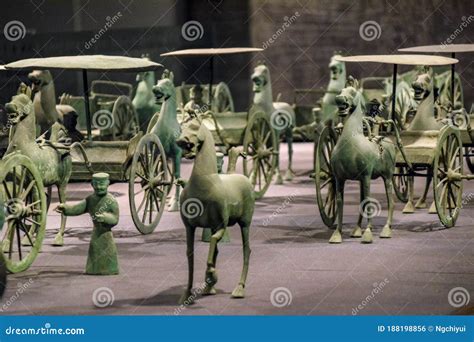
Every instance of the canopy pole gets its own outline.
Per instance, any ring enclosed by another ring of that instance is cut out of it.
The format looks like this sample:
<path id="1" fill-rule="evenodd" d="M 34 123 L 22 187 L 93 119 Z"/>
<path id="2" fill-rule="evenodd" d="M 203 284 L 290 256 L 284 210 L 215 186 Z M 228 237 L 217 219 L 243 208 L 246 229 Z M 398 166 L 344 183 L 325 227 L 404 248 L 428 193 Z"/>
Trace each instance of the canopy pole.
<path id="1" fill-rule="evenodd" d="M 393 65 L 392 92 L 392 105 L 391 112 L 392 120 L 395 120 L 395 116 L 396 100 L 396 92 L 397 74 L 397 69 L 398 65 L 396 64 Z"/>
<path id="2" fill-rule="evenodd" d="M 455 107 L 454 89 L 455 85 L 455 84 L 455 63 L 451 64 L 451 90 L 452 106 L 453 111 Z M 452 59 L 453 58 L 455 58 L 455 54 L 453 51 L 451 54 Z"/>
<path id="3" fill-rule="evenodd" d="M 87 135 L 87 139 L 92 142 L 92 138 L 91 125 L 92 125 L 91 118 L 90 108 L 89 97 L 89 88 L 87 76 L 87 71 L 86 69 L 82 69 L 83 86 L 84 94 L 85 113 L 86 115 Z"/>
<path id="4" fill-rule="evenodd" d="M 212 108 L 212 90 L 213 82 L 214 76 L 213 78 L 214 62 L 214 56 L 211 56 L 209 65 L 210 69 L 209 89 L 208 100 L 208 106 L 209 106 L 208 110 L 211 110 Z"/>

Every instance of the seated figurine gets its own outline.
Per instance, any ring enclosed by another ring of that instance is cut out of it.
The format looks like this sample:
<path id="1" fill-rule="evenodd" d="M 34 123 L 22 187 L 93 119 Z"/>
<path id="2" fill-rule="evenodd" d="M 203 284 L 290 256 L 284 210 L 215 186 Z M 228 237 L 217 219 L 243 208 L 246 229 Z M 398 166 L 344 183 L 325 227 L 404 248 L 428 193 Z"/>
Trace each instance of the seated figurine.
<path id="1" fill-rule="evenodd" d="M 90 243 L 86 268 L 86 274 L 95 275 L 114 275 L 119 273 L 117 251 L 113 236 L 111 229 L 118 224 L 119 218 L 119 207 L 115 198 L 108 192 L 109 180 L 109 175 L 106 173 L 97 173 L 93 175 L 92 185 L 94 189 L 94 193 L 78 203 L 73 205 L 61 204 L 55 210 L 63 213 L 67 216 L 76 216 L 86 213 L 90 213 L 94 226 Z"/>
<path id="2" fill-rule="evenodd" d="M 184 107 L 185 114 L 186 113 L 206 112 L 206 108 L 208 106 L 204 103 L 203 98 L 203 89 L 201 85 L 198 84 L 193 86 L 190 90 L 190 99 L 191 99 Z"/>

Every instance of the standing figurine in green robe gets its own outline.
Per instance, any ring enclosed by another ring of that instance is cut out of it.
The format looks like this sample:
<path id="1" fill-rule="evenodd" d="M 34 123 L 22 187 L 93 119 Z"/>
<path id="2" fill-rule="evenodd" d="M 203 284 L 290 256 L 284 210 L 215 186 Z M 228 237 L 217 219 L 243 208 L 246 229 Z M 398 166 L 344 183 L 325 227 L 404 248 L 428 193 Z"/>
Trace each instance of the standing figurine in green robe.
<path id="1" fill-rule="evenodd" d="M 73 205 L 60 204 L 55 210 L 63 213 L 67 216 L 76 216 L 86 213 L 90 213 L 94 226 L 90 243 L 86 268 L 86 274 L 95 275 L 115 275 L 119 273 L 117 250 L 111 229 L 119 222 L 119 207 L 115 198 L 108 192 L 109 180 L 109 175 L 106 173 L 95 173 L 92 178 L 92 185 L 94 189 L 94 193 L 78 203 Z"/>

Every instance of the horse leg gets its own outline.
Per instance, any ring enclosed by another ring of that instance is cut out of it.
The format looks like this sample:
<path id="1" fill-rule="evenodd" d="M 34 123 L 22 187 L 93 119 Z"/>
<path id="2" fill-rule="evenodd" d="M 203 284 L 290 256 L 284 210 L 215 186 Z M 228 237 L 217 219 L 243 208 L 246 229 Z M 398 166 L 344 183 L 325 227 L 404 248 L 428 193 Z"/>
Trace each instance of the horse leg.
<path id="1" fill-rule="evenodd" d="M 418 200 L 415 205 L 415 208 L 418 209 L 422 209 L 426 208 L 426 200 L 428 192 L 430 187 L 431 181 L 431 175 L 427 174 L 429 175 L 427 176 L 424 190 L 423 194 Z"/>
<path id="2" fill-rule="evenodd" d="M 169 212 L 179 211 L 180 185 L 175 185 L 175 193 L 173 197 L 171 198 L 170 203 L 168 210 Z M 177 152 L 173 160 L 173 169 L 174 179 L 177 180 L 180 178 L 180 171 L 181 155 L 181 151 Z"/>
<path id="3" fill-rule="evenodd" d="M 292 181 L 294 177 L 294 173 L 292 169 L 292 163 L 293 149 L 292 145 L 293 141 L 293 137 L 292 126 L 286 128 L 285 135 L 285 139 L 287 143 L 288 149 L 288 168 L 285 174 L 284 180 L 287 181 Z"/>
<path id="4" fill-rule="evenodd" d="M 206 273 L 205 276 L 205 287 L 203 291 L 203 295 L 213 295 L 217 293 L 214 287 L 218 279 L 216 269 L 216 263 L 218 251 L 217 245 L 224 235 L 225 231 L 226 231 L 226 227 L 221 227 L 218 231 L 211 236 L 208 256 Z"/>
<path id="5" fill-rule="evenodd" d="M 245 286 L 248 273 L 249 263 L 249 259 L 251 251 L 249 243 L 249 224 L 242 224 L 241 227 L 242 240 L 243 250 L 243 267 L 240 280 L 238 284 L 232 293 L 231 298 L 245 298 Z"/>
<path id="6" fill-rule="evenodd" d="M 384 183 L 386 192 L 388 207 L 388 214 L 387 221 L 380 234 L 380 238 L 391 238 L 392 229 L 391 229 L 393 217 L 394 204 L 393 191 L 393 184 L 392 177 L 388 177 L 390 178 L 384 178 Z"/>
<path id="7" fill-rule="evenodd" d="M 342 241 L 342 234 L 343 212 L 343 195 L 345 180 L 340 179 L 336 178 L 336 200 L 337 218 L 338 220 L 336 229 L 332 235 L 329 241 L 329 243 L 341 243 Z"/>
<path id="8" fill-rule="evenodd" d="M 368 223 L 366 228 L 362 236 L 362 243 L 372 243 L 373 241 L 372 230 L 371 232 L 372 226 L 372 213 L 367 213 L 366 210 L 368 203 L 369 205 L 368 200 L 370 197 L 370 183 L 371 179 L 370 175 L 368 176 L 364 176 L 362 180 L 362 185 L 364 194 L 364 198 L 362 203 L 366 205 L 362 208 L 364 214 L 366 215 Z"/>
<path id="9" fill-rule="evenodd" d="M 408 176 L 408 200 L 402 212 L 405 214 L 409 214 L 414 213 L 415 209 L 413 202 L 414 200 L 414 176 Z"/>
<path id="10" fill-rule="evenodd" d="M 66 219 L 67 219 L 66 215 L 63 214 L 65 213 L 61 213 L 61 221 L 60 228 L 53 241 L 52 245 L 55 246 L 63 246 L 64 244 L 64 237 L 63 239 L 66 223 Z M 61 184 L 57 186 L 59 199 L 60 204 L 65 204 L 66 202 L 66 191 L 67 181 L 65 184 Z"/>
<path id="11" fill-rule="evenodd" d="M 283 179 L 281 175 L 280 168 L 280 139 L 278 133 L 277 135 L 277 142 L 278 152 L 276 155 L 276 160 L 275 179 L 275 184 L 279 185 L 283 184 Z"/>
<path id="12" fill-rule="evenodd" d="M 184 305 L 188 305 L 193 304 L 194 300 L 194 296 L 192 293 L 193 280 L 194 266 L 194 247 L 195 227 L 190 226 L 190 225 L 185 223 L 186 229 L 186 235 L 187 251 L 186 251 L 188 263 L 188 281 L 186 289 L 184 293 L 179 300 L 179 304 Z"/>
<path id="13" fill-rule="evenodd" d="M 361 226 L 364 215 L 363 217 L 363 208 L 360 208 L 359 206 L 359 214 L 358 218 L 357 225 L 353 230 L 351 234 L 351 237 L 355 238 L 359 238 L 363 235 L 362 234 Z M 362 204 L 365 198 L 364 192 L 364 188 L 362 182 L 358 182 L 360 183 L 360 203 Z"/>

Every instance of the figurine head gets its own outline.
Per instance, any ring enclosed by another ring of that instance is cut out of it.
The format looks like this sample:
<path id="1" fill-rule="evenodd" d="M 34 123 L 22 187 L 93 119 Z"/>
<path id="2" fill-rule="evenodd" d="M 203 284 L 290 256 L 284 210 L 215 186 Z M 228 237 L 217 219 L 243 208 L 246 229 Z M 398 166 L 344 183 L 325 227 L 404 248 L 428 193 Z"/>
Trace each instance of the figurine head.
<path id="1" fill-rule="evenodd" d="M 166 69 L 163 73 L 161 78 L 153 88 L 152 90 L 155 96 L 155 103 L 159 104 L 167 100 L 175 93 L 175 89 L 173 81 L 174 77 L 173 73 Z"/>
<path id="2" fill-rule="evenodd" d="M 7 103 L 5 107 L 8 117 L 8 124 L 13 126 L 17 124 L 26 117 L 33 112 L 34 108 L 31 99 L 25 94 L 20 94 L 12 97 L 11 102 Z"/>
<path id="3" fill-rule="evenodd" d="M 422 67 L 417 70 L 417 75 L 415 80 L 412 84 L 414 91 L 414 98 L 416 101 L 420 101 L 426 98 L 433 90 L 433 84 L 432 69 L 428 67 Z"/>
<path id="4" fill-rule="evenodd" d="M 363 101 L 363 97 L 358 87 L 358 81 L 351 76 L 349 76 L 346 87 L 342 89 L 341 93 L 335 97 L 335 101 L 337 106 L 339 110 L 338 114 L 341 116 L 345 116 L 353 113 L 354 111 L 359 105 L 362 106 L 364 105 Z"/>
<path id="5" fill-rule="evenodd" d="M 266 65 L 262 64 L 256 66 L 253 73 L 251 77 L 253 84 L 253 91 L 257 93 L 262 91 L 266 85 L 270 83 L 270 75 L 269 70 Z"/>
<path id="6" fill-rule="evenodd" d="M 193 159 L 197 153 L 200 149 L 205 137 L 201 122 L 197 115 L 191 115 L 186 121 L 182 123 L 181 128 L 181 133 L 176 142 L 178 146 L 182 149 L 183 156 L 188 159 Z"/>
<path id="7" fill-rule="evenodd" d="M 92 186 L 94 189 L 96 195 L 101 196 L 105 196 L 108 192 L 108 187 L 110 183 L 109 179 L 109 175 L 110 174 L 101 172 L 102 173 L 97 173 L 93 174 L 92 179 Z"/>
<path id="8" fill-rule="evenodd" d="M 35 92 L 40 91 L 42 87 L 43 87 L 51 83 L 53 79 L 51 74 L 49 70 L 35 70 L 28 74 L 28 78 L 32 83 L 32 91 Z"/>
<path id="9" fill-rule="evenodd" d="M 190 92 L 190 99 L 194 101 L 195 102 L 202 102 L 203 93 L 203 89 L 201 85 L 198 84 L 191 87 Z"/>

